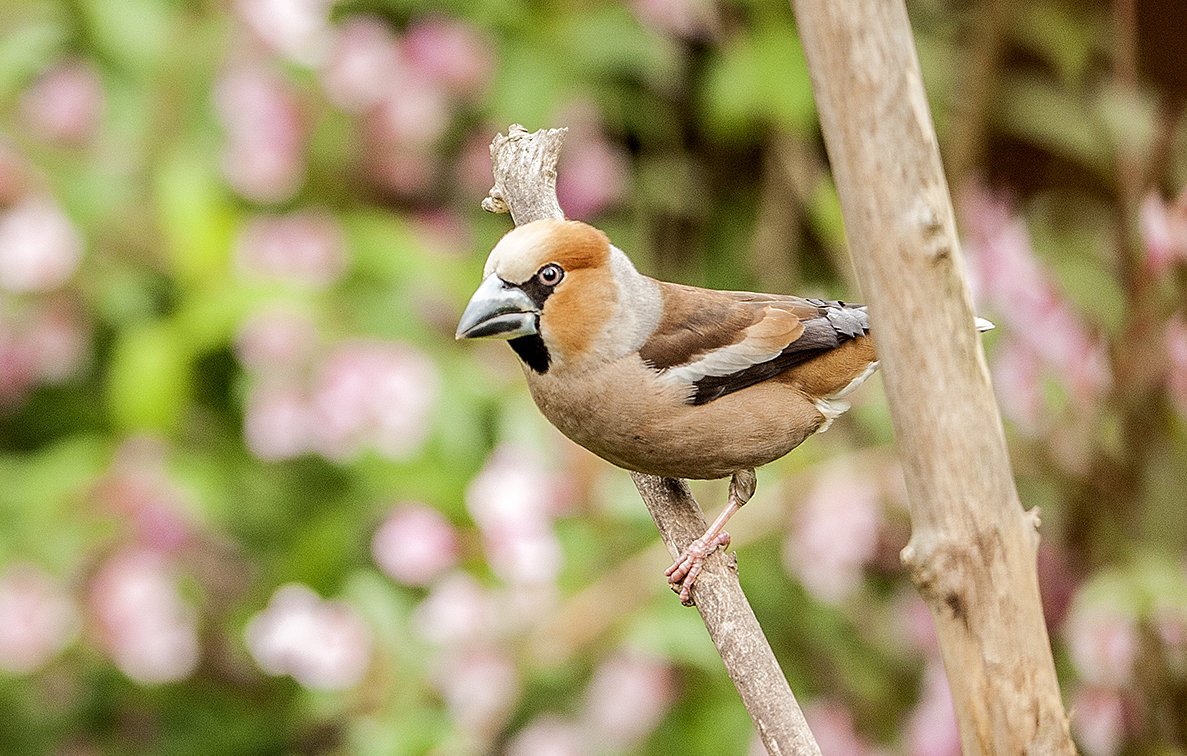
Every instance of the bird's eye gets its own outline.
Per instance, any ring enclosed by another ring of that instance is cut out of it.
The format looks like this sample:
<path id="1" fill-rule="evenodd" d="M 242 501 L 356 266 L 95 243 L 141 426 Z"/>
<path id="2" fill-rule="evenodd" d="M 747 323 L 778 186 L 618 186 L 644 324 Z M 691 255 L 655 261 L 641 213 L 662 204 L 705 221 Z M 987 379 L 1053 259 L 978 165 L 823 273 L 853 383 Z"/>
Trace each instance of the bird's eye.
<path id="1" fill-rule="evenodd" d="M 564 273 L 563 269 L 558 265 L 553 262 L 542 267 L 537 274 L 537 278 L 541 284 L 548 286 L 555 286 L 562 280 Z"/>

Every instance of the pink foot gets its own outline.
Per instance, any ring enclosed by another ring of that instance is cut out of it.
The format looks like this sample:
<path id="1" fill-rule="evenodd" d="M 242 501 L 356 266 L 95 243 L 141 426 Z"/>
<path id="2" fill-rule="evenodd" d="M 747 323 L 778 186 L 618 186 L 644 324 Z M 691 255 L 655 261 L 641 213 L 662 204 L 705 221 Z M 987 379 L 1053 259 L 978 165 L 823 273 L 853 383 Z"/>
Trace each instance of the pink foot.
<path id="1" fill-rule="evenodd" d="M 691 605 L 691 589 L 702 569 L 705 558 L 719 547 L 728 547 L 731 538 L 727 532 L 723 531 L 707 539 L 703 537 L 692 542 L 683 553 L 665 572 L 672 590 L 678 593 L 682 604 Z"/>

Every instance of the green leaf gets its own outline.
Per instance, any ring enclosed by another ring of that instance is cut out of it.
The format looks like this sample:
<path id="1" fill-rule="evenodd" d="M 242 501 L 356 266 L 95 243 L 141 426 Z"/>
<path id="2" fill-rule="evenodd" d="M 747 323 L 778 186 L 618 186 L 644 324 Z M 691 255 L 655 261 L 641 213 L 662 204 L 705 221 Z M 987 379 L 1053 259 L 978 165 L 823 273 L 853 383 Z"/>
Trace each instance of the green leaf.
<path id="1" fill-rule="evenodd" d="M 222 279 L 227 276 L 235 214 L 207 158 L 195 149 L 181 148 L 163 160 L 158 166 L 154 178 L 153 195 L 158 221 L 165 239 L 165 251 L 172 269 L 183 282 Z"/>
<path id="2" fill-rule="evenodd" d="M 608 78 L 633 77 L 662 86 L 678 76 L 683 63 L 679 48 L 668 38 L 655 34 L 642 25 L 625 4 L 611 3 L 589 8 L 585 13 L 564 15 L 554 37 L 567 53 L 564 67 L 571 71 L 581 71 L 588 78 Z"/>
<path id="3" fill-rule="evenodd" d="M 737 143 L 752 140 L 763 127 L 772 126 L 805 133 L 816 128 L 816 114 L 808 70 L 799 40 L 790 24 L 772 24 L 755 31 L 752 37 L 737 36 L 727 41 L 710 62 L 698 99 L 705 127 L 714 138 L 727 143 Z"/>
<path id="4" fill-rule="evenodd" d="M 561 66 L 554 65 L 554 61 L 564 59 L 564 52 L 554 44 L 529 39 L 525 40 L 505 40 L 497 58 L 497 69 L 487 101 L 490 108 L 490 120 L 497 124 L 521 123 L 530 131 L 558 125 L 550 122 L 573 91 L 572 80 Z"/>
<path id="5" fill-rule="evenodd" d="M 1110 143 L 1135 156 L 1149 154 L 1157 137 L 1160 105 L 1154 92 L 1140 91 L 1123 86 L 1119 83 L 1111 83 L 1101 87 L 1091 104 L 1094 112 L 1110 139 Z"/>
<path id="6" fill-rule="evenodd" d="M 23 24 L 0 35 L 0 101 L 10 98 L 54 59 L 65 42 L 66 32 L 60 24 L 49 20 L 40 20 Z"/>
<path id="7" fill-rule="evenodd" d="M 755 39 L 759 76 L 767 115 L 774 124 L 788 130 L 806 132 L 814 130 L 817 122 L 814 99 L 805 56 L 796 31 L 789 25 L 761 26 Z"/>
<path id="8" fill-rule="evenodd" d="M 1029 75 L 1014 75 L 1003 79 L 993 115 L 994 126 L 1005 133 L 1072 161 L 1096 173 L 1107 181 L 1112 181 L 1112 146 L 1079 97 L 1050 81 Z"/>
<path id="9" fill-rule="evenodd" d="M 144 70 L 160 60 L 170 52 L 170 37 L 176 14 L 176 4 L 159 0 L 81 0 L 79 4 L 86 23 L 96 43 L 104 52 L 131 70 Z"/>
<path id="10" fill-rule="evenodd" d="M 1089 196 L 1078 197 L 1076 203 L 1069 203 L 1066 195 L 1051 192 L 1036 198 L 1027 215 L 1034 247 L 1052 271 L 1060 289 L 1071 301 L 1075 309 L 1094 325 L 1116 332 L 1123 327 L 1127 304 L 1124 290 L 1110 267 L 1109 258 L 1112 242 L 1112 219 L 1108 207 Z"/>
<path id="11" fill-rule="evenodd" d="M 353 274 L 388 281 L 415 279 L 419 275 L 431 274 L 434 266 L 425 259 L 424 248 L 404 219 L 391 213 L 362 209 L 341 216 L 351 255 L 350 266 Z"/>
<path id="12" fill-rule="evenodd" d="M 243 316 L 258 299 L 254 293 L 224 282 L 224 284 L 193 292 L 179 308 L 173 320 L 173 325 L 178 336 L 182 339 L 196 352 L 218 348 L 230 342 Z"/>
<path id="13" fill-rule="evenodd" d="M 721 670 L 721 661 L 696 611 L 682 605 L 674 595 L 663 595 L 640 611 L 627 618 L 628 624 L 625 634 L 623 645 L 653 652 L 676 663 L 682 663 L 716 675 Z"/>
<path id="14" fill-rule="evenodd" d="M 1084 13 L 1084 8 L 1050 0 L 1038 0 L 1016 5 L 1016 18 L 1009 26 L 1010 33 L 1020 44 L 1048 61 L 1059 74 L 1063 84 L 1073 84 L 1083 80 L 1097 54 L 1108 54 L 1107 44 L 1111 33 L 1107 20 L 1098 14 Z"/>
<path id="15" fill-rule="evenodd" d="M 0 457 L 0 479 L 5 483 L 0 489 L 0 565 L 17 556 L 33 559 L 56 571 L 66 572 L 76 567 L 80 560 L 85 558 L 96 537 L 102 535 L 92 524 L 79 517 L 79 503 L 107 463 L 109 445 L 105 438 L 74 436 L 33 453 Z"/>
<path id="16" fill-rule="evenodd" d="M 185 412 L 192 392 L 190 371 L 192 355 L 189 345 L 168 324 L 157 321 L 128 331 L 115 344 L 107 379 L 107 403 L 114 422 L 125 430 L 151 430 L 167 432 L 175 429 Z"/>

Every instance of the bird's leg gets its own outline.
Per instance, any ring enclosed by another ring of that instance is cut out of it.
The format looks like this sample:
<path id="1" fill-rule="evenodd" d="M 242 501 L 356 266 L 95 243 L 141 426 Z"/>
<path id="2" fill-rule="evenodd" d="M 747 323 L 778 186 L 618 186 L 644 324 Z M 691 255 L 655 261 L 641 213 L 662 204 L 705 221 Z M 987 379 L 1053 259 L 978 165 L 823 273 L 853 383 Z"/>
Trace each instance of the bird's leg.
<path id="1" fill-rule="evenodd" d="M 702 570 L 704 559 L 719 547 L 728 547 L 731 538 L 724 528 L 730 517 L 749 501 L 755 490 L 756 478 L 754 469 L 746 469 L 734 473 L 730 481 L 728 503 L 703 535 L 691 543 L 670 567 L 665 572 L 671 588 L 679 594 L 682 603 L 689 604 L 691 587 Z"/>

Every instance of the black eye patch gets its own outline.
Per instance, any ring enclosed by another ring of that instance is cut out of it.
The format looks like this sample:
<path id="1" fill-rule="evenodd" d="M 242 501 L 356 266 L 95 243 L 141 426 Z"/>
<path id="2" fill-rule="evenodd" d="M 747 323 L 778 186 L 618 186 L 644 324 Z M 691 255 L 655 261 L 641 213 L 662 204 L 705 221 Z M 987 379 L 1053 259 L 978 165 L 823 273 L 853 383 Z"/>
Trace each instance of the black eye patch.
<path id="1" fill-rule="evenodd" d="M 542 311 L 545 302 L 554 290 L 554 286 L 546 285 L 539 280 L 539 276 L 534 276 L 521 284 L 519 284 L 519 288 L 530 298 L 538 310 Z"/>

